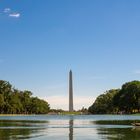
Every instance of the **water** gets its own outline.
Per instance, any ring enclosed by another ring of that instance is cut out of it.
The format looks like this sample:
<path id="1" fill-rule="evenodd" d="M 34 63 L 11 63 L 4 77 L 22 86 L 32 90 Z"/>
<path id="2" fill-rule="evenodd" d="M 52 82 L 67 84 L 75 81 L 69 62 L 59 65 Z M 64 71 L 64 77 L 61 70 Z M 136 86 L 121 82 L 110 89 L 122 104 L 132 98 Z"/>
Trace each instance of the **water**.
<path id="1" fill-rule="evenodd" d="M 29 140 L 140 140 L 140 128 L 138 127 L 134 127 L 130 124 L 136 120 L 140 120 L 140 116 L 128 115 L 78 115 L 80 116 L 73 115 L 69 116 L 53 115 L 37 115 L 39 116 L 33 115 L 35 116 L 0 116 L 0 140 L 18 140 L 22 139 Z"/>

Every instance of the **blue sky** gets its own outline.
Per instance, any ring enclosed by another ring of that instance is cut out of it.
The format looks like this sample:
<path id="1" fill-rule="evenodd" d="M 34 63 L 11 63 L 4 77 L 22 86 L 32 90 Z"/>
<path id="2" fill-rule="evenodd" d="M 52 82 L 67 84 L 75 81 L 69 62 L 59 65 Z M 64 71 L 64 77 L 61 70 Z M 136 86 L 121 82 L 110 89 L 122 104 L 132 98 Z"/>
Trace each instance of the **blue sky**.
<path id="1" fill-rule="evenodd" d="M 48 100 L 52 108 L 59 108 L 68 109 L 68 73 L 70 69 L 72 69 L 74 78 L 74 86 L 75 108 L 77 109 L 83 106 L 88 107 L 98 95 L 111 88 L 120 88 L 123 83 L 133 80 L 140 80 L 140 30 L 140 0 L 73 0 L 6 0 L 2 0 L 0 3 L 0 79 L 10 81 L 12 85 L 21 90 L 27 89 L 32 91 L 34 95 L 42 98 Z"/>

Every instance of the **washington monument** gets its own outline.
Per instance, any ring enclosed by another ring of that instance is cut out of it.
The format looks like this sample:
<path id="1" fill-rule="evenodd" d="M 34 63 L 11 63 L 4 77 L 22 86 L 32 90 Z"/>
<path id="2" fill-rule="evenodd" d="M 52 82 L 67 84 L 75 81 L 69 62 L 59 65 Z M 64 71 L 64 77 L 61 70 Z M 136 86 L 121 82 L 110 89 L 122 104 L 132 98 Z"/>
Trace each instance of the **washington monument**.
<path id="1" fill-rule="evenodd" d="M 73 112 L 73 82 L 72 75 L 72 71 L 70 69 L 69 76 L 69 112 Z"/>

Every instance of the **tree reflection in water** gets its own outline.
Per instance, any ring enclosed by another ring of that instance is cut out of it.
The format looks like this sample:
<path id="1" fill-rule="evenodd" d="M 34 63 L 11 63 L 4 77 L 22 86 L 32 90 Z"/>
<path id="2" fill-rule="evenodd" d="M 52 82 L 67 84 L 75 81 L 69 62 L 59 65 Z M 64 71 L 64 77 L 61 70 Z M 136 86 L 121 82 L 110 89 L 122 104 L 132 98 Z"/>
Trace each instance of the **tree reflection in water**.
<path id="1" fill-rule="evenodd" d="M 140 140 L 140 127 L 134 127 L 130 124 L 134 122 L 134 120 L 100 120 L 98 121 L 94 121 L 90 123 L 95 124 L 96 124 L 97 133 L 101 139 L 112 140 Z"/>
<path id="2" fill-rule="evenodd" d="M 25 139 L 29 139 L 35 137 L 40 137 L 42 135 L 41 132 L 42 130 L 47 129 L 44 126 L 44 122 L 43 122 L 39 121 L 13 121 L 7 120 L 9 121 L 4 120 L 3 122 L 1 119 L 0 124 L 0 139 L 3 140 L 14 140 Z M 46 124 L 47 123 L 49 122 L 45 122 Z"/>
<path id="3" fill-rule="evenodd" d="M 100 134 L 101 139 L 114 140 L 140 140 L 140 129 L 124 128 L 99 128 L 101 129 L 97 129 L 98 131 L 99 136 Z"/>

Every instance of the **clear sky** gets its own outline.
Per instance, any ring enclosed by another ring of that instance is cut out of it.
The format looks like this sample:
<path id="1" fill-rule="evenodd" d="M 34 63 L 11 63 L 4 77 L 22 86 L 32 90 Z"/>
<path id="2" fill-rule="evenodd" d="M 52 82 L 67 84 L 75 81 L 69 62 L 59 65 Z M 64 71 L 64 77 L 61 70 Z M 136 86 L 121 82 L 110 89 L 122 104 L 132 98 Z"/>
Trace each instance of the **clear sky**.
<path id="1" fill-rule="evenodd" d="M 140 0 L 1 0 L 0 3 L 0 79 L 8 81 L 17 88 L 23 90 L 25 89 L 33 91 L 33 95 L 47 100 L 53 108 L 59 108 L 68 109 L 68 73 L 71 68 L 73 72 L 74 84 L 74 105 L 75 109 L 89 106 L 98 95 L 111 88 L 120 88 L 123 83 L 133 80 L 140 80 Z"/>

